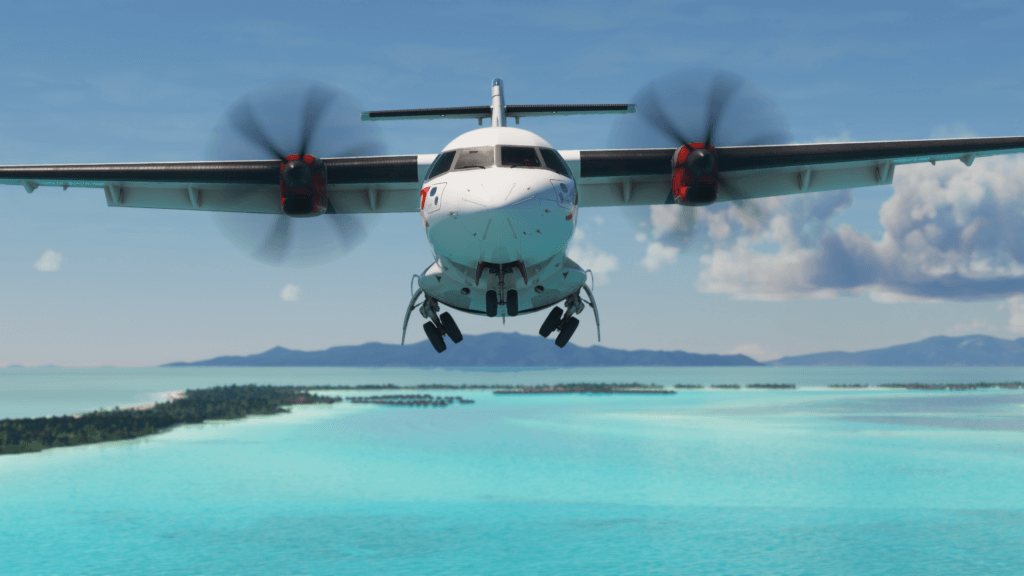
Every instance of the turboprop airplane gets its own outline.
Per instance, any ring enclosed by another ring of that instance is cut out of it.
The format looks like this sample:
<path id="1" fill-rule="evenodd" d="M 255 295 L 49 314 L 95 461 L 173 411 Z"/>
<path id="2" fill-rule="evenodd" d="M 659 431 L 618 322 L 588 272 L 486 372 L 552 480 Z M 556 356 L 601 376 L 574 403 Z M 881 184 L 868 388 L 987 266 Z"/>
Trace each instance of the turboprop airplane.
<path id="1" fill-rule="evenodd" d="M 438 352 L 446 350 L 445 335 L 455 344 L 463 337 L 452 315 L 440 307 L 492 317 L 510 317 L 549 310 L 538 331 L 545 337 L 557 332 L 555 343 L 564 348 L 581 322 L 577 317 L 590 305 L 600 339 L 599 315 L 585 269 L 565 255 L 581 208 L 667 204 L 697 206 L 800 193 L 891 184 L 896 167 L 904 164 L 958 159 L 968 166 L 978 157 L 1024 151 L 1024 137 L 811 144 L 714 146 L 718 119 L 734 88 L 723 82 L 714 86 L 708 102 L 706 129 L 699 140 L 685 136 L 653 99 L 640 109 L 631 104 L 593 105 L 505 105 L 502 80 L 492 81 L 490 106 L 363 112 L 363 121 L 411 119 L 490 119 L 490 125 L 462 134 L 436 154 L 391 156 L 315 157 L 306 148 L 327 101 L 311 93 L 304 106 L 300 144 L 295 151 L 277 150 L 248 108 L 234 118 L 234 127 L 277 159 L 265 160 L 71 165 L 0 166 L 0 183 L 21 185 L 29 193 L 42 186 L 102 188 L 109 206 L 276 214 L 283 229 L 292 219 L 334 214 L 419 212 L 436 259 L 415 277 L 416 289 L 406 309 L 402 340 L 403 344 L 411 313 L 419 309 L 427 338 Z M 533 132 L 506 125 L 508 119 L 575 114 L 636 113 L 678 143 L 677 147 L 597 150 L 557 150 Z"/>

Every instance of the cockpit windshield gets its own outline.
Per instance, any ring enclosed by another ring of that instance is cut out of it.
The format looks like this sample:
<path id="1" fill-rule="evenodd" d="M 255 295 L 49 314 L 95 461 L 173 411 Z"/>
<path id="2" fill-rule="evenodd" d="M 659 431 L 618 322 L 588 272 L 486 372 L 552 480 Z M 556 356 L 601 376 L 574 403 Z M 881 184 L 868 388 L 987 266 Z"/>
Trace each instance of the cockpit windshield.
<path id="1" fill-rule="evenodd" d="M 459 149 L 454 168 L 456 171 L 463 170 L 481 168 L 488 168 L 495 165 L 495 158 L 494 147 L 480 147 Z"/>
<path id="2" fill-rule="evenodd" d="M 501 146 L 501 165 L 507 167 L 525 167 L 540 168 L 542 165 L 536 149 L 532 147 L 518 146 Z"/>
<path id="3" fill-rule="evenodd" d="M 456 171 L 489 168 L 496 166 L 515 168 L 527 168 L 546 169 L 565 177 L 572 178 L 570 168 L 554 149 L 525 146 L 508 146 L 502 145 L 497 147 L 491 146 L 467 148 L 446 151 L 440 154 L 428 170 L 426 181 L 452 170 Z"/>

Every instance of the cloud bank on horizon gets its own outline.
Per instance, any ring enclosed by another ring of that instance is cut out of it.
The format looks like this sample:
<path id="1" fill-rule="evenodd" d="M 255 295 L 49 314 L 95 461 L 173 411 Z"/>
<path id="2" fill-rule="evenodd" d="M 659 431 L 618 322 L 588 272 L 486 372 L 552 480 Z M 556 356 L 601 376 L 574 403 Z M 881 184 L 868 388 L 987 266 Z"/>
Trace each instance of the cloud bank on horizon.
<path id="1" fill-rule="evenodd" d="M 873 300 L 884 302 L 915 300 L 1007 300 L 1011 331 L 1024 334 L 1024 256 L 1024 155 L 979 159 L 969 168 L 957 161 L 897 167 L 893 184 L 894 193 L 882 206 L 878 217 L 885 232 L 876 240 L 846 224 L 834 225 L 835 218 L 852 204 L 854 194 L 850 190 L 757 200 L 764 217 L 756 221 L 731 204 L 714 205 L 697 211 L 691 242 L 711 247 L 702 257 L 698 288 L 705 293 L 728 294 L 740 299 L 779 300 L 798 298 L 831 298 L 868 293 Z M 674 261 L 679 249 L 660 240 L 688 217 L 685 209 L 675 206 L 651 206 L 651 222 L 656 224 L 641 265 L 652 272 Z"/>

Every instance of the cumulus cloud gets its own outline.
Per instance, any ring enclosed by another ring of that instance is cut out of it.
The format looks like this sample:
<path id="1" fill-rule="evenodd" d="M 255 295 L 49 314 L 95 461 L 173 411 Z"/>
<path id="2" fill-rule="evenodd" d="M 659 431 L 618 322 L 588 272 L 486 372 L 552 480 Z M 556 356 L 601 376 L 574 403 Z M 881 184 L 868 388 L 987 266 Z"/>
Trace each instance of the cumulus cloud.
<path id="1" fill-rule="evenodd" d="M 280 293 L 281 300 L 288 302 L 298 301 L 300 296 L 301 289 L 296 285 L 288 283 L 283 288 Z"/>
<path id="2" fill-rule="evenodd" d="M 1009 309 L 1009 330 L 1014 333 L 1024 334 L 1024 296 L 1015 296 L 1007 299 L 1007 305 Z"/>
<path id="3" fill-rule="evenodd" d="M 62 255 L 54 250 L 46 250 L 35 264 L 37 270 L 46 272 L 59 271 L 62 259 Z"/>
<path id="4" fill-rule="evenodd" d="M 609 274 L 619 268 L 619 262 L 617 257 L 601 250 L 586 239 L 585 231 L 578 228 L 566 252 L 567 256 L 581 266 L 585 270 L 592 270 L 595 285 L 604 285 L 609 283 L 610 279 Z"/>
<path id="5" fill-rule="evenodd" d="M 755 360 L 760 362 L 774 358 L 776 356 L 766 351 L 759 344 L 743 344 L 736 347 L 728 353 L 731 354 L 740 354 L 745 355 Z"/>
<path id="6" fill-rule="evenodd" d="M 645 256 L 641 261 L 641 265 L 649 271 L 654 272 L 666 264 L 675 262 L 678 254 L 681 248 L 671 246 L 667 246 L 658 242 L 653 242 L 648 244 Z"/>
<path id="7" fill-rule="evenodd" d="M 834 227 L 829 220 L 851 203 L 850 191 L 769 199 L 761 205 L 768 219 L 766 226 L 744 229 L 736 228 L 734 219 L 718 210 L 702 217 L 706 222 L 724 218 L 730 233 L 719 232 L 711 253 L 702 257 L 701 287 L 704 291 L 754 298 L 826 297 L 868 291 L 877 300 L 1010 298 L 1024 291 L 1024 156 L 978 159 L 970 169 L 957 162 L 902 166 L 895 172 L 893 196 L 883 204 L 879 217 L 885 233 L 878 242 L 846 225 Z"/>

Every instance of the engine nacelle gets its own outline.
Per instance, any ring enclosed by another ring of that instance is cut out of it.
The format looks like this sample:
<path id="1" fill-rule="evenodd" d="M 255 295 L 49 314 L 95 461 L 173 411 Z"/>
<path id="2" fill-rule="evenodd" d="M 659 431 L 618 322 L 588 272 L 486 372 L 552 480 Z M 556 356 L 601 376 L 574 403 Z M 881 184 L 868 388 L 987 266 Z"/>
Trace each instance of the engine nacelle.
<path id="1" fill-rule="evenodd" d="M 673 160 L 672 194 L 674 202 L 681 205 L 696 206 L 708 205 L 716 201 L 719 187 L 718 177 L 717 154 L 712 146 L 701 143 L 693 143 L 686 146 L 680 147 L 675 154 Z"/>
<path id="2" fill-rule="evenodd" d="M 280 179 L 281 207 L 285 215 L 296 217 L 307 217 L 318 216 L 327 212 L 329 201 L 325 167 L 319 159 L 310 155 L 288 155 L 281 164 Z"/>

